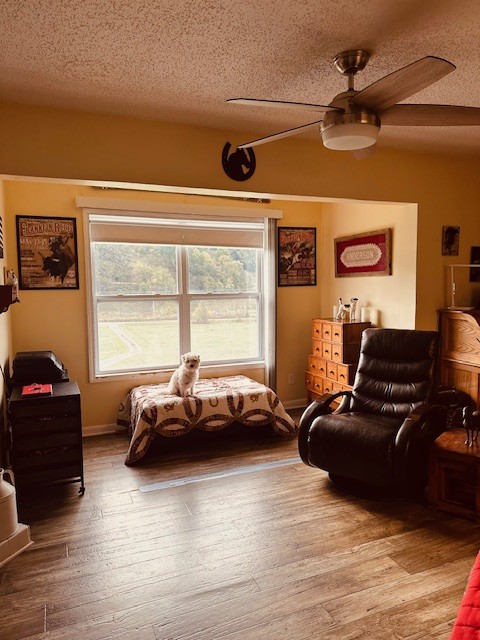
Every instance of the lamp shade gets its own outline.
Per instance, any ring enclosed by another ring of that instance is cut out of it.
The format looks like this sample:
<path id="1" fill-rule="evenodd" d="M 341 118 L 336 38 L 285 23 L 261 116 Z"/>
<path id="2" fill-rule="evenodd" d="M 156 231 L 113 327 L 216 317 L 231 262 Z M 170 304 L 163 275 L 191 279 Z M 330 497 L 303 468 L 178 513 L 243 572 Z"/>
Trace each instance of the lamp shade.
<path id="1" fill-rule="evenodd" d="M 333 150 L 347 150 L 352 151 L 369 147 L 376 143 L 380 127 L 374 124 L 357 122 L 351 123 L 342 123 L 331 126 L 322 131 L 322 138 L 324 146 Z"/>

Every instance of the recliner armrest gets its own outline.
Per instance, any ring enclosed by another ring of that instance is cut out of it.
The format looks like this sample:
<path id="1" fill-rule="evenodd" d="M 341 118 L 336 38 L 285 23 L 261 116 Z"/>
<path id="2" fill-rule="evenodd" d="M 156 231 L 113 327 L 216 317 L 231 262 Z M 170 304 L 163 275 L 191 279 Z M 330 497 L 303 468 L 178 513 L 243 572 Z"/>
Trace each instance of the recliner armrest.
<path id="1" fill-rule="evenodd" d="M 334 400 L 341 396 L 346 396 L 351 397 L 351 391 L 342 391 L 331 394 L 324 394 L 318 399 L 313 401 L 307 408 L 302 415 L 299 422 L 298 443 L 299 453 L 301 458 L 304 463 L 311 466 L 308 460 L 308 435 L 311 424 L 318 417 L 333 412 L 331 405 Z M 342 401 L 341 406 L 335 411 L 339 411 L 344 402 Z"/>
<path id="2" fill-rule="evenodd" d="M 428 466 L 428 450 L 435 440 L 446 428 L 446 407 L 424 403 L 411 412 L 398 431 L 395 442 L 395 460 L 394 471 L 396 479 L 396 486 L 410 486 L 413 494 L 417 488 L 412 484 L 413 477 L 412 468 L 423 468 L 425 475 L 424 481 L 426 484 L 426 477 Z M 421 476 L 415 476 L 421 488 Z"/>
<path id="3" fill-rule="evenodd" d="M 435 439 L 445 430 L 446 420 L 446 411 L 445 407 L 425 403 L 420 405 L 410 413 L 402 425 L 397 434 L 395 444 L 397 448 L 405 448 L 411 438 L 416 434 L 420 434 L 428 439 Z"/>

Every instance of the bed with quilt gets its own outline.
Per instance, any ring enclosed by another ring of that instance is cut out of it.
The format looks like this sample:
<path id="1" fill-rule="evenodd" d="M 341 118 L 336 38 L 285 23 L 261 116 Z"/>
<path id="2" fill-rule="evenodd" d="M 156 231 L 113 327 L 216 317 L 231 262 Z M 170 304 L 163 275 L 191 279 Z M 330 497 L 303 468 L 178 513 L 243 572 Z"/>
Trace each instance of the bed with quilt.
<path id="1" fill-rule="evenodd" d="M 240 375 L 199 380 L 195 385 L 194 395 L 185 397 L 167 394 L 168 383 L 151 384 L 134 387 L 122 400 L 117 415 L 117 431 L 126 431 L 130 437 L 130 443 L 125 461 L 126 465 L 133 465 L 143 458 L 152 442 L 157 436 L 170 437 L 185 435 L 193 429 L 212 431 L 223 429 L 235 421 L 249 428 L 262 425 L 271 424 L 275 433 L 282 436 L 295 436 L 298 428 L 294 421 L 285 410 L 277 395 L 268 387 L 245 376 Z"/>

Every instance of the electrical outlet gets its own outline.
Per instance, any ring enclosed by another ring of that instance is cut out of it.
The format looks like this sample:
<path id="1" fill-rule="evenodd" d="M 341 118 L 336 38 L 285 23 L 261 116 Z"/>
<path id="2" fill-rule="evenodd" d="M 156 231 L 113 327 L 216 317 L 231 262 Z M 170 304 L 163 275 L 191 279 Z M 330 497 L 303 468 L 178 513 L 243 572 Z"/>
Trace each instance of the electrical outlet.
<path id="1" fill-rule="evenodd" d="M 288 384 L 291 385 L 295 384 L 295 375 L 294 373 L 290 373 L 288 376 Z"/>

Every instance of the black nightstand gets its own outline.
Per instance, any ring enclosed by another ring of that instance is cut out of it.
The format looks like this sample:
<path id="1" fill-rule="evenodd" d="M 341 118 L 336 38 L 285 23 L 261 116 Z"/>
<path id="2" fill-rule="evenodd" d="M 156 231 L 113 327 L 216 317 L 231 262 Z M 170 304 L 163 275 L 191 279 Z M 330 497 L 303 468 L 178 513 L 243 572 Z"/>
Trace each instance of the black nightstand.
<path id="1" fill-rule="evenodd" d="M 11 430 L 11 461 L 15 477 L 15 483 L 20 499 L 25 489 L 45 484 L 80 482 L 79 493 L 83 494 L 85 490 L 84 482 L 80 393 L 78 386 L 75 382 L 60 382 L 52 385 L 53 391 L 51 396 L 31 396 L 22 397 L 22 387 L 14 387 L 8 403 L 8 417 Z"/>

